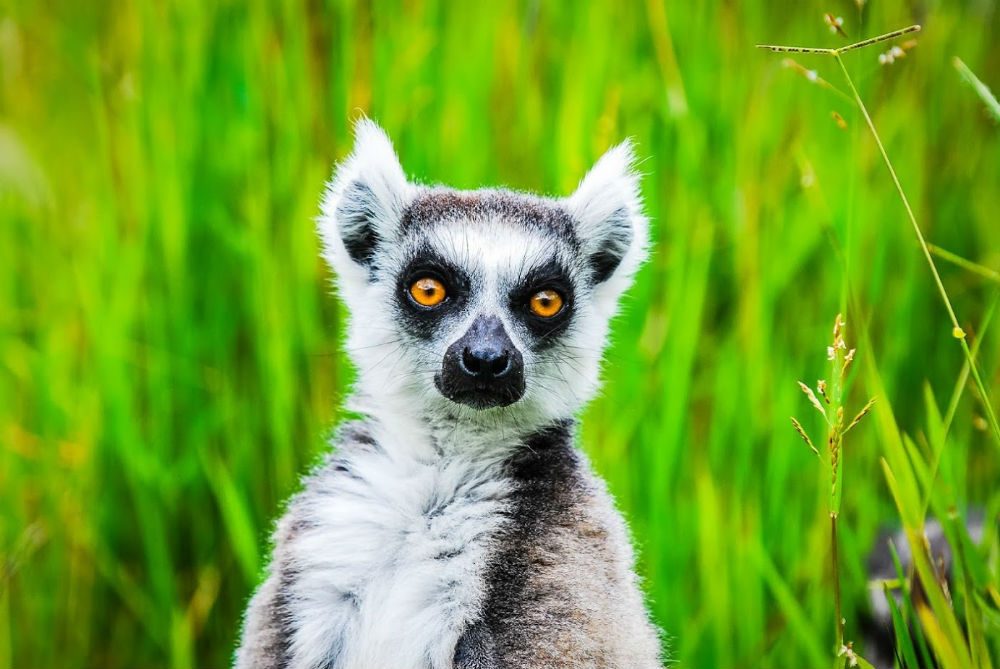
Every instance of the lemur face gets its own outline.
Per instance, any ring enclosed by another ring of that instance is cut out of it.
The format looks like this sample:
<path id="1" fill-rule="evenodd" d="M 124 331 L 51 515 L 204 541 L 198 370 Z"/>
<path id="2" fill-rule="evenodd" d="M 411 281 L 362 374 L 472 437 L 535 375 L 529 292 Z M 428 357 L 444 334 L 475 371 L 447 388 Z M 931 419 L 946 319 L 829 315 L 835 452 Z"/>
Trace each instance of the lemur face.
<path id="1" fill-rule="evenodd" d="M 585 300 L 590 288 L 586 268 L 579 265 L 579 246 L 569 216 L 558 207 L 541 200 L 499 192 L 462 193 L 435 188 L 418 194 L 403 212 L 401 228 L 401 263 L 394 266 L 397 288 L 395 305 L 400 329 L 415 345 L 429 347 L 439 359 L 433 379 L 435 388 L 448 400 L 476 409 L 506 407 L 522 399 L 530 381 L 539 387 L 559 371 L 554 366 L 574 358 L 569 330 L 573 324 L 578 295 Z M 433 358 L 425 363 L 435 366 Z"/>
<path id="2" fill-rule="evenodd" d="M 568 417 L 594 394 L 610 316 L 643 256 L 646 236 L 628 144 L 611 149 L 568 199 L 552 199 L 500 190 L 460 191 L 408 183 L 386 136 L 373 122 L 359 122 L 354 153 L 337 171 L 325 197 L 320 225 L 326 257 L 337 273 L 340 293 L 351 313 L 348 348 L 359 371 L 359 391 L 374 401 L 391 401 L 472 420 L 510 418 L 531 423 Z"/>

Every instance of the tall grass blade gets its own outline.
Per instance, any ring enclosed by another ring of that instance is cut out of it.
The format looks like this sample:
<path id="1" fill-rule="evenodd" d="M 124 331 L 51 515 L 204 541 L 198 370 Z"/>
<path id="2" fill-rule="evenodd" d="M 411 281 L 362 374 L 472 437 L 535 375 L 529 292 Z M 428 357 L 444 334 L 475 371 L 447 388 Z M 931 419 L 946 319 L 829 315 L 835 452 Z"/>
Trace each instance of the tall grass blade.
<path id="1" fill-rule="evenodd" d="M 893 630 L 897 653 L 901 660 L 901 669 L 918 669 L 919 665 L 916 658 L 916 652 L 908 626 L 904 619 L 894 596 L 888 586 L 884 586 L 883 591 L 889 608 L 893 626 Z"/>
<path id="2" fill-rule="evenodd" d="M 984 104 L 994 121 L 1000 122 L 1000 102 L 992 92 L 968 67 L 957 55 L 952 61 L 954 66 L 961 76 L 963 80 L 971 86 Z"/>

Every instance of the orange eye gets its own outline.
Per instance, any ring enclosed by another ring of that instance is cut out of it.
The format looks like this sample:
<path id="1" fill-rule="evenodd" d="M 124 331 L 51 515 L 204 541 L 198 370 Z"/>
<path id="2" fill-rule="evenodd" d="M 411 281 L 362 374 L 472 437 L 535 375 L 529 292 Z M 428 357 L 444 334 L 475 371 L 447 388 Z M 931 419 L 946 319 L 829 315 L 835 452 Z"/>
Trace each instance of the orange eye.
<path id="1" fill-rule="evenodd" d="M 551 318 L 560 312 L 563 307 L 563 297 L 557 292 L 550 289 L 538 291 L 530 299 L 529 306 L 530 310 L 536 315 L 543 318 Z"/>
<path id="2" fill-rule="evenodd" d="M 423 277 L 411 284 L 409 291 L 411 296 L 417 304 L 427 307 L 433 307 L 438 305 L 443 302 L 446 296 L 446 291 L 442 282 L 436 279 L 429 277 Z"/>

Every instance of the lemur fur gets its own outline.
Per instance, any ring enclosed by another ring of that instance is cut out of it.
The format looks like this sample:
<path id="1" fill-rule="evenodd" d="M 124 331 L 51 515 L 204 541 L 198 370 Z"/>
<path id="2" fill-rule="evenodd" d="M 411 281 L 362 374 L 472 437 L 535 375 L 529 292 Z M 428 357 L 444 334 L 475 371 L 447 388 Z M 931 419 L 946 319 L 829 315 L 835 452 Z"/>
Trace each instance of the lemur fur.
<path id="1" fill-rule="evenodd" d="M 605 486 L 574 444 L 575 416 L 596 391 L 609 321 L 645 254 L 647 232 L 629 143 L 610 149 L 568 198 L 552 199 L 504 190 L 460 191 L 408 182 L 387 136 L 370 120 L 357 123 L 355 151 L 337 170 L 323 199 L 319 233 L 350 316 L 347 347 L 359 376 L 348 406 L 363 418 L 341 426 L 332 442 L 333 450 L 307 478 L 278 523 L 266 578 L 249 603 L 235 664 L 238 669 L 649 669 L 662 666 L 659 633 L 650 621 L 637 580 L 628 530 Z"/>

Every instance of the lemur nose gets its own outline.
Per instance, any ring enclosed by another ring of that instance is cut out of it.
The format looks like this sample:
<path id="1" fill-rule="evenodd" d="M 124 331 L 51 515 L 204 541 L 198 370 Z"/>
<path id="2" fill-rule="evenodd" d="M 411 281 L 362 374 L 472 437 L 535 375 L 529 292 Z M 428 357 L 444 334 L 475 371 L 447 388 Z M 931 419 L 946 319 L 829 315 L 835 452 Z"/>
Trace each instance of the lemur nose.
<path id="1" fill-rule="evenodd" d="M 480 348 L 472 349 L 467 347 L 463 350 L 462 359 L 462 364 L 466 371 L 471 375 L 485 380 L 503 377 L 510 369 L 510 352 L 506 349 L 501 350 L 494 348 Z"/>
<path id="2" fill-rule="evenodd" d="M 519 400 L 526 392 L 523 355 L 506 331 L 500 319 L 495 316 L 478 315 L 469 327 L 468 331 L 450 346 L 445 353 L 440 374 L 435 375 L 435 383 L 444 396 L 456 402 L 478 409 L 507 406 Z"/>

